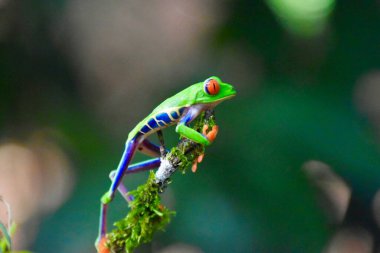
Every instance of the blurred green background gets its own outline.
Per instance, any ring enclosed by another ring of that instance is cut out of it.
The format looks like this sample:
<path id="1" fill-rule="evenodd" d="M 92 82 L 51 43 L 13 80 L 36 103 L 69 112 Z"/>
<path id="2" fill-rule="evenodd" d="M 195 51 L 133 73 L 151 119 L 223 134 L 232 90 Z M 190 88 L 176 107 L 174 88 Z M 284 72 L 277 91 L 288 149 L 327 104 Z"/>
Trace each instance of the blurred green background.
<path id="1" fill-rule="evenodd" d="M 21 235 L 16 246 L 39 252 L 95 252 L 93 245 L 97 232 L 100 195 L 109 187 L 108 173 L 118 164 L 128 132 L 160 102 L 191 84 L 215 74 L 236 87 L 239 96 L 217 107 L 216 114 L 220 130 L 217 140 L 208 150 L 196 174 L 174 175 L 173 182 L 163 196 L 165 204 L 178 212 L 166 232 L 158 234 L 154 242 L 141 248 L 138 252 L 353 252 L 374 252 L 380 241 L 376 214 L 378 209 L 375 196 L 380 184 L 379 132 L 380 128 L 380 1 L 287 0 L 247 1 L 186 0 L 140 1 L 63 0 L 45 1 L 0 0 L 0 166 L 1 175 L 0 194 L 20 205 L 12 204 Z M 110 223 L 124 216 L 129 210 L 119 195 L 111 205 Z M 127 185 L 133 188 L 147 179 L 147 173 L 126 178 Z M 174 145 L 178 137 L 171 127 L 164 132 L 168 144 Z M 30 152 L 33 162 L 21 163 L 26 152 Z M 34 209 L 21 223 L 22 212 Z"/>

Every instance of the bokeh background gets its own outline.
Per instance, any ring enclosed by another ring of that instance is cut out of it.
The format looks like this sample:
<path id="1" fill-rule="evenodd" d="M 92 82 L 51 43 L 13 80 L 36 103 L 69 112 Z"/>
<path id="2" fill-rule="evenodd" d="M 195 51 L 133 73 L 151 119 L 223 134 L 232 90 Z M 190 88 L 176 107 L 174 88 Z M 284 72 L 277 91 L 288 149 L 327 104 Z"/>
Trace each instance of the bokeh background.
<path id="1" fill-rule="evenodd" d="M 380 243 L 378 224 L 380 217 L 380 197 L 376 196 L 380 185 L 380 2 L 373 0 L 270 0 L 262 1 L 172 0 L 150 1 L 126 0 L 56 0 L 46 1 L 0 0 L 0 194 L 11 204 L 15 221 L 18 225 L 14 246 L 36 252 L 94 252 L 94 242 L 97 232 L 100 197 L 110 185 L 108 174 L 118 164 L 128 132 L 160 102 L 191 84 L 215 74 L 236 87 L 239 96 L 217 107 L 216 114 L 220 130 L 217 140 L 207 151 L 205 159 L 196 173 L 174 174 L 173 182 L 163 196 L 164 202 L 178 213 L 165 232 L 158 234 L 152 243 L 141 248 L 137 252 L 265 252 L 311 253 L 316 252 L 376 252 Z M 110 222 L 119 219 L 128 212 L 127 206 L 118 195 L 111 205 Z M 144 182 L 148 175 L 143 173 L 125 179 L 131 188 Z M 168 145 L 175 145 L 178 137 L 171 128 L 164 132 Z M 4 208 L 0 206 L 1 221 L 6 220 Z"/>

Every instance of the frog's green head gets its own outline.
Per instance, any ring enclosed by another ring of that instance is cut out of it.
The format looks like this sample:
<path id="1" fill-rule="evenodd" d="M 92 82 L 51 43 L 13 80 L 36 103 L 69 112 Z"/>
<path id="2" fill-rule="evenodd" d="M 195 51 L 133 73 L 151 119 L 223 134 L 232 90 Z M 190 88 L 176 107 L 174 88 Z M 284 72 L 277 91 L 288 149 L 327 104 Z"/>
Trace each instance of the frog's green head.
<path id="1" fill-rule="evenodd" d="M 233 86 L 227 83 L 222 82 L 221 79 L 215 76 L 213 76 L 202 82 L 198 83 L 194 85 L 196 88 L 196 92 L 195 103 L 207 104 L 211 103 L 215 105 L 227 99 L 229 99 L 236 95 L 236 91 Z"/>

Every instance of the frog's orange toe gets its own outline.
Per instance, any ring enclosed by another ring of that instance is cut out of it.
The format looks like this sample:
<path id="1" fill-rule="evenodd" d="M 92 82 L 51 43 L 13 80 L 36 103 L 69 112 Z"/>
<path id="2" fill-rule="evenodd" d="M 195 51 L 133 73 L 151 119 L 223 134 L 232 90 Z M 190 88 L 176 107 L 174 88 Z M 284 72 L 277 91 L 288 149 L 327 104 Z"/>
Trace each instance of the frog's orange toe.
<path id="1" fill-rule="evenodd" d="M 102 237 L 99 242 L 97 246 L 97 249 L 98 253 L 110 253 L 110 251 L 106 246 L 107 239 L 106 237 Z"/>
<path id="2" fill-rule="evenodd" d="M 204 125 L 202 131 L 203 135 L 207 135 L 207 131 L 209 127 L 208 125 Z"/>
<path id="3" fill-rule="evenodd" d="M 202 154 L 198 156 L 197 161 L 199 163 L 201 163 L 204 157 L 204 154 Z"/>
<path id="4" fill-rule="evenodd" d="M 195 160 L 192 166 L 192 172 L 195 173 L 197 169 L 197 164 L 198 164 L 196 160 Z"/>

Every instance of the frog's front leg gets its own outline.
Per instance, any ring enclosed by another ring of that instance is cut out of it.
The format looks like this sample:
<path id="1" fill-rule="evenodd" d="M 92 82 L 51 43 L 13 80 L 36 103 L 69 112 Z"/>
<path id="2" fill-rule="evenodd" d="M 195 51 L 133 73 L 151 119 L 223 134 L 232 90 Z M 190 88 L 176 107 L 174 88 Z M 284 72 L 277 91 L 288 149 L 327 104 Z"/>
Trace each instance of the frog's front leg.
<path id="1" fill-rule="evenodd" d="M 207 130 L 209 129 L 209 126 L 204 124 L 202 132 L 205 137 L 211 142 L 213 142 L 215 139 L 218 132 L 218 126 L 216 125 L 213 126 L 211 130 Z M 198 163 L 201 163 L 204 157 L 204 153 L 200 155 L 199 155 L 197 159 L 194 160 L 192 167 L 192 172 L 194 172 L 194 174 L 197 170 Z"/>
<path id="2" fill-rule="evenodd" d="M 202 110 L 202 108 L 195 107 L 191 107 L 187 112 L 181 119 L 177 125 L 176 130 L 176 132 L 185 137 L 197 143 L 207 146 L 211 144 L 213 140 L 213 138 L 208 139 L 208 135 L 204 133 L 204 134 L 200 133 L 193 129 L 188 126 L 188 124 L 192 121 L 199 115 Z"/>
<path id="3" fill-rule="evenodd" d="M 160 148 L 160 153 L 161 157 L 164 157 L 168 151 L 166 150 L 165 146 L 164 139 L 163 135 L 162 130 L 158 130 L 157 133 L 160 144 L 159 150 Z"/>
<path id="4" fill-rule="evenodd" d="M 180 121 L 176 128 L 176 132 L 189 139 L 206 146 L 210 145 L 214 140 L 216 137 L 218 131 L 218 127 L 214 125 L 210 131 L 208 125 L 204 125 L 203 130 L 202 128 L 202 133 L 200 133 L 191 128 L 187 126 L 190 122 L 198 116 L 200 111 L 199 108 L 194 108 L 189 110 L 186 114 Z M 203 160 L 204 154 L 201 154 L 194 162 L 192 168 L 192 172 L 196 172 L 197 168 L 197 164 L 201 162 Z"/>

